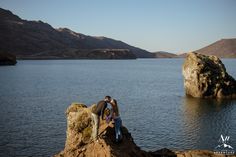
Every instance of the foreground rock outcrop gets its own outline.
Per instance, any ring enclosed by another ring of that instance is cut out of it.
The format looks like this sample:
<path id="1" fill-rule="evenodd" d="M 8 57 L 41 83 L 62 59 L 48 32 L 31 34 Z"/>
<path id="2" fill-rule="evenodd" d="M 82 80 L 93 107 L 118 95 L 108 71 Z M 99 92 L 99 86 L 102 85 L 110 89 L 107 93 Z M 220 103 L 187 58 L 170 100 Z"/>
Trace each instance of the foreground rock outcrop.
<path id="1" fill-rule="evenodd" d="M 169 157 L 210 157 L 219 156 L 209 151 L 201 151 L 197 150 L 182 152 L 183 151 L 174 152 L 168 149 L 163 149 L 153 152 L 149 152 L 141 150 L 134 142 L 132 136 L 124 126 L 122 128 L 123 138 L 122 142 L 118 144 L 114 143 L 114 127 L 112 123 L 108 125 L 103 121 L 101 121 L 99 133 L 100 133 L 99 137 L 100 137 L 98 142 L 91 141 L 92 126 L 91 117 L 91 112 L 94 106 L 94 105 L 88 108 L 83 104 L 78 103 L 74 103 L 69 106 L 66 112 L 67 118 L 67 131 L 66 136 L 67 136 L 64 150 L 54 156 L 57 157 L 162 157 L 160 156 Z M 219 155 L 224 156 L 226 155 Z"/>
<path id="2" fill-rule="evenodd" d="M 182 71 L 184 78 L 184 86 L 186 94 L 194 97 L 205 98 L 236 98 L 236 83 L 235 79 L 228 74 L 224 65 L 218 57 L 214 56 L 208 56 L 201 54 L 190 52 L 192 53 L 188 53 L 183 65 Z"/>
<path id="3" fill-rule="evenodd" d="M 147 156 L 146 152 L 142 151 L 138 146 L 136 146 L 131 135 L 125 127 L 122 127 L 122 130 L 124 137 L 122 144 L 115 144 L 113 140 L 115 139 L 114 134 L 114 126 L 111 124 L 107 125 L 104 121 L 101 121 L 99 133 L 100 133 L 100 137 L 99 142 L 91 142 L 92 125 L 91 116 L 91 111 L 94 105 L 88 108 L 82 104 L 73 104 L 66 110 L 67 120 L 67 136 L 64 150 L 55 156 L 62 157 L 60 156 L 69 157 L 83 157 L 85 156 L 90 157 L 94 157 L 98 156 L 103 157 L 116 157 L 120 156 L 125 157 L 133 157 L 138 156 L 136 157 Z"/>
<path id="4" fill-rule="evenodd" d="M 16 58 L 16 56 L 12 54 L 4 52 L 0 52 L 0 65 L 15 65 L 17 63 Z"/>

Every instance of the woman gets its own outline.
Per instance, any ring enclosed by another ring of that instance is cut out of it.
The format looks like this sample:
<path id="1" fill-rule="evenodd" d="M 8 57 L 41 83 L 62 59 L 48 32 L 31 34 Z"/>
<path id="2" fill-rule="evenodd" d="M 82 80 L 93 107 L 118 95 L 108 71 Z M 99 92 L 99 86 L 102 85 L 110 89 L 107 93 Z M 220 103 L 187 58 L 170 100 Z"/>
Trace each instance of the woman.
<path id="1" fill-rule="evenodd" d="M 111 99 L 109 103 L 111 104 L 112 108 L 112 118 L 114 119 L 115 125 L 115 126 L 116 142 L 120 142 L 122 139 L 122 135 L 121 131 L 122 121 L 120 117 L 119 110 L 117 103 L 118 102 L 114 99 Z"/>

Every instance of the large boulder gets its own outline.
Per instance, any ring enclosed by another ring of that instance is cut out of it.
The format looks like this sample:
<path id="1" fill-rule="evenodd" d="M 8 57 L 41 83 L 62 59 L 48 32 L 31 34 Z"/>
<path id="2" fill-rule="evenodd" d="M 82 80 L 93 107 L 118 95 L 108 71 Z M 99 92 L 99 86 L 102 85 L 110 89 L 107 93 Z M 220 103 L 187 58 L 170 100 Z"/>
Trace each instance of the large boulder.
<path id="1" fill-rule="evenodd" d="M 188 53 L 183 65 L 182 70 L 182 71 L 184 78 L 184 84 L 185 92 L 186 94 L 194 97 L 205 98 L 236 98 L 236 83 L 235 79 L 228 74 L 224 65 L 218 57 L 214 56 L 208 56 L 201 54 L 191 52 L 189 53 Z"/>

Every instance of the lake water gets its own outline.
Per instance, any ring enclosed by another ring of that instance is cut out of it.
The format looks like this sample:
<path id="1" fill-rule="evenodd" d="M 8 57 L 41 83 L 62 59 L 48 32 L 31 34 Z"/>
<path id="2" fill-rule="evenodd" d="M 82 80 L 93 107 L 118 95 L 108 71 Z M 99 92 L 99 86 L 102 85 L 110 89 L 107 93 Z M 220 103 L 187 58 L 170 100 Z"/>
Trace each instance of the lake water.
<path id="1" fill-rule="evenodd" d="M 63 150 L 66 136 L 66 118 L 64 112 L 71 102 L 82 102 L 88 105 L 95 103 L 102 99 L 106 95 L 110 95 L 116 98 L 120 106 L 120 110 L 124 126 L 128 128 L 136 142 L 142 149 L 149 150 L 156 150 L 166 147 L 174 150 L 179 149 L 183 150 L 190 149 L 207 149 L 212 150 L 217 146 L 220 135 L 230 136 L 230 143 L 232 147 L 236 148 L 236 101 L 226 101 L 204 100 L 185 97 L 183 87 L 183 80 L 181 70 L 183 59 L 140 59 L 136 60 L 60 60 L 18 61 L 17 66 L 0 66 L 0 156 L 50 156 Z M 236 59 L 224 59 L 223 61 L 230 75 L 236 78 Z"/>

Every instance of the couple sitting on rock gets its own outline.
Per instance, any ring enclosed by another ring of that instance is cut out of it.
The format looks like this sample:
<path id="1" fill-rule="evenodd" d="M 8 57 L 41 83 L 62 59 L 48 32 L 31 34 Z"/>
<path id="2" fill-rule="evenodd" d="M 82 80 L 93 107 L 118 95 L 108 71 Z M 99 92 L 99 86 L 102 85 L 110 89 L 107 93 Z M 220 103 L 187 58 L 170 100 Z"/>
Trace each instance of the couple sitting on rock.
<path id="1" fill-rule="evenodd" d="M 104 114 L 105 110 L 107 107 L 107 103 L 110 103 L 112 108 L 110 111 L 109 109 L 107 113 L 106 114 L 106 119 L 108 124 L 111 118 L 112 119 L 113 119 L 115 123 L 115 130 L 116 142 L 120 142 L 122 138 L 121 128 L 122 122 L 122 120 L 121 120 L 118 107 L 117 102 L 116 100 L 111 98 L 110 96 L 107 96 L 104 98 L 105 99 L 98 102 L 96 107 L 92 112 L 93 127 L 93 131 L 92 136 L 94 141 L 98 141 L 98 136 L 100 121 L 100 117 L 101 115 L 103 121 L 104 119 Z"/>

